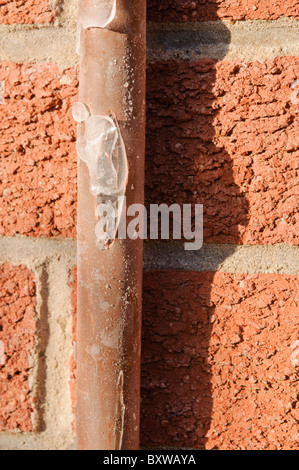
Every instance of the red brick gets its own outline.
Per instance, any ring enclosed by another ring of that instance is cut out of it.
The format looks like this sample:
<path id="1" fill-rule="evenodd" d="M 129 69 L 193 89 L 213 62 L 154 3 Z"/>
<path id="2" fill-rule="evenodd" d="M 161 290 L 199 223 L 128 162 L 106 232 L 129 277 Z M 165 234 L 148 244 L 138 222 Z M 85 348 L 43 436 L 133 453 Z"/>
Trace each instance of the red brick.
<path id="1" fill-rule="evenodd" d="M 15 267 L 8 264 L 0 265 L 0 340 L 5 352 L 3 365 L 0 365 L 0 431 L 20 430 L 26 432 L 33 431 L 31 416 L 33 409 L 33 401 L 30 395 L 29 374 L 29 359 L 32 354 L 35 342 L 36 325 L 35 316 L 36 300 L 35 295 L 36 291 L 34 275 L 25 267 L 20 266 Z"/>
<path id="2" fill-rule="evenodd" d="M 195 62 L 172 62 L 151 64 L 148 71 L 147 186 L 147 202 L 203 203 L 205 210 L 205 230 L 204 237 L 206 242 L 261 244 L 286 243 L 295 244 L 299 241 L 295 229 L 298 218 L 297 202 L 298 198 L 297 172 L 298 168 L 298 126 L 299 106 L 291 102 L 291 85 L 299 75 L 299 59 L 290 57 L 264 63 L 218 62 L 206 59 Z M 75 124 L 71 116 L 71 104 L 77 96 L 76 69 L 61 70 L 55 65 L 21 65 L 6 63 L 0 67 L 0 80 L 5 82 L 5 103 L 0 105 L 2 131 L 0 164 L 2 173 L 0 181 L 0 235 L 53 236 L 76 237 L 76 177 Z"/>
<path id="3" fill-rule="evenodd" d="M 196 1 L 190 0 L 162 0 L 148 0 L 148 20 L 154 22 L 175 22 L 198 21 L 204 21 L 221 19 L 222 20 L 250 20 L 257 19 L 274 20 L 280 18 L 281 16 L 299 18 L 299 8 L 297 0 L 286 0 L 282 2 L 270 2 L 267 0 L 241 0 L 237 1 L 233 0 L 213 0 L 215 1 L 205 0 Z"/>
<path id="4" fill-rule="evenodd" d="M 0 0 L 0 24 L 20 24 L 49 23 L 53 21 L 55 17 L 55 12 L 54 8 L 50 3 L 54 3 L 49 0 Z"/>
<path id="5" fill-rule="evenodd" d="M 142 399 L 142 444 L 145 448 L 152 446 L 165 446 L 230 450 L 298 449 L 298 415 L 299 411 L 298 394 L 298 325 L 299 321 L 298 288 L 298 278 L 290 276 L 269 274 L 251 275 L 237 275 L 222 273 L 202 273 L 171 271 L 146 273 L 144 283 Z"/>
<path id="6" fill-rule="evenodd" d="M 298 244 L 298 209 L 299 105 L 291 103 L 292 92 L 291 85 L 299 76 L 299 58 L 285 57 L 263 63 L 227 62 L 218 62 L 208 59 L 203 59 L 196 62 L 166 62 L 151 64 L 148 71 L 148 101 L 146 193 L 148 203 L 199 203 L 204 205 L 204 238 L 207 242 L 261 244 L 285 243 Z"/>
<path id="7" fill-rule="evenodd" d="M 76 159 L 75 143 L 76 129 L 71 114 L 71 104 L 76 99 L 77 87 L 76 69 L 61 70 L 54 64 L 26 64 L 2 63 L 0 69 L 0 81 L 5 81 L 5 103 L 0 105 L 0 116 L 2 129 L 0 147 L 0 163 L 1 169 L 0 192 L 1 210 L 0 235 L 13 235 L 17 233 L 29 236 L 60 236 L 75 237 L 76 200 Z"/>

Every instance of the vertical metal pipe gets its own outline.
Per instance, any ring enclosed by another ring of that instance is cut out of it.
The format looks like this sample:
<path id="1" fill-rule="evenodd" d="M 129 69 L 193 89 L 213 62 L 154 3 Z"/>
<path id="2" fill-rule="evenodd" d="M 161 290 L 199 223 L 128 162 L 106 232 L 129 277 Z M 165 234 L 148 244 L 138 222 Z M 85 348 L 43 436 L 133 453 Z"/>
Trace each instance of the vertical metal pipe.
<path id="1" fill-rule="evenodd" d="M 90 189 L 91 174 L 85 161 L 78 157 L 78 325 L 77 360 L 78 367 L 77 386 L 77 450 L 133 450 L 139 448 L 140 368 L 142 285 L 142 241 L 129 239 L 117 240 L 107 249 L 99 248 L 95 229 L 98 221 L 95 198 Z M 146 4 L 145 0 L 80 0 L 79 17 L 80 43 L 80 79 L 79 100 L 81 104 L 81 113 L 90 116 L 106 116 L 116 121 L 124 143 L 128 164 L 128 183 L 124 192 L 128 205 L 144 202 L 145 104 L 145 54 Z M 88 127 L 83 122 L 78 125 L 78 143 Z M 110 22 L 104 26 L 105 14 Z"/>

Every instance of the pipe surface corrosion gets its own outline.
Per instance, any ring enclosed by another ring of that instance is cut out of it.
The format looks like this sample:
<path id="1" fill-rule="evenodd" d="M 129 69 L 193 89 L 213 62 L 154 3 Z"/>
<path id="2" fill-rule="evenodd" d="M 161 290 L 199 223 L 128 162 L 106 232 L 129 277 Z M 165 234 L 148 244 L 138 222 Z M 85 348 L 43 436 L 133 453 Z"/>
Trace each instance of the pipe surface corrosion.
<path id="1" fill-rule="evenodd" d="M 145 60 L 146 2 L 142 0 L 79 0 L 78 37 L 78 50 L 80 54 L 80 77 L 79 102 L 74 104 L 73 115 L 78 124 L 78 321 L 77 360 L 77 450 L 134 450 L 139 448 L 140 368 L 142 286 L 142 240 L 115 239 L 125 196 L 128 206 L 132 204 L 143 204 L 144 198 L 145 108 Z M 116 211 L 114 231 L 103 225 L 97 209 L 100 204 L 110 204 Z"/>

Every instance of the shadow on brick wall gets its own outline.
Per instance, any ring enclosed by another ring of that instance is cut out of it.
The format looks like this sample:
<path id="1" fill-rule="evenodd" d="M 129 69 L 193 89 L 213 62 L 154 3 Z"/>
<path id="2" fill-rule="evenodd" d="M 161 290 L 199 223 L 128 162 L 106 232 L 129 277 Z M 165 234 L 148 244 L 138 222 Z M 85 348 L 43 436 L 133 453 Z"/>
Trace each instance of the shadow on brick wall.
<path id="1" fill-rule="evenodd" d="M 188 21 L 214 21 L 219 18 L 218 11 L 221 0 L 216 1 L 206 0 L 195 0 L 197 1 L 189 0 L 147 0 L 148 14 L 148 21 L 153 22 L 158 22 L 169 21 L 173 22 Z M 223 2 L 222 3 L 222 9 L 223 7 Z"/>
<path id="2" fill-rule="evenodd" d="M 155 203 L 196 203 L 204 205 L 204 243 L 241 244 L 240 229 L 246 227 L 248 215 L 248 202 L 244 193 L 235 182 L 232 157 L 225 148 L 225 139 L 229 138 L 231 130 L 220 115 L 219 107 L 226 91 L 218 85 L 219 64 L 224 56 L 229 43 L 229 31 L 221 24 L 222 33 L 226 36 L 226 46 L 221 45 L 222 54 L 217 60 L 201 58 L 205 40 L 196 39 L 200 46 L 192 45 L 199 55 L 197 60 L 190 60 L 149 63 L 147 82 L 148 94 L 146 176 L 146 204 Z M 142 447 L 206 448 L 212 419 L 213 401 L 210 342 L 215 307 L 212 301 L 212 294 L 214 273 L 171 271 L 152 271 L 145 274 L 144 285 L 142 392 L 142 441 Z M 193 36 L 190 32 L 190 45 Z"/>

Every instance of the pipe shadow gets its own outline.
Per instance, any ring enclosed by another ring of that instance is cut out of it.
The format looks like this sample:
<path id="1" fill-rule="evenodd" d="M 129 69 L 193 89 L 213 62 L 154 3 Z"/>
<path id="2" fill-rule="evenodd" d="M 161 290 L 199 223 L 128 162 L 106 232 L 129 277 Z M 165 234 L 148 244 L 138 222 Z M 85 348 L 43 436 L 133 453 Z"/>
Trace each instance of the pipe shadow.
<path id="1" fill-rule="evenodd" d="M 216 34 L 222 36 L 221 45 L 217 52 L 218 59 L 201 58 L 201 54 L 211 43 L 207 35 L 203 36 L 204 30 L 181 36 L 186 53 L 196 50 L 199 59 L 194 59 L 149 63 L 148 68 L 147 92 L 148 96 L 147 120 L 146 189 L 146 204 L 198 203 L 204 205 L 204 243 L 239 244 L 248 220 L 248 201 L 244 192 L 235 181 L 232 155 L 226 149 L 225 140 L 230 138 L 232 129 L 224 122 L 219 103 L 225 92 L 218 83 L 219 65 L 229 46 L 230 34 L 224 24 L 218 23 Z M 144 448 L 169 448 L 206 448 L 213 412 L 213 397 L 210 344 L 215 309 L 213 289 L 213 283 L 218 266 L 235 251 L 231 244 L 230 249 L 219 252 L 216 265 L 209 272 L 198 272 L 176 268 L 169 270 L 152 270 L 144 275 L 144 291 L 142 355 L 141 443 Z M 173 41 L 161 33 L 149 41 L 150 47 L 172 48 Z M 176 260 L 172 258 L 172 265 L 176 265 Z M 214 42 L 214 32 L 210 36 Z"/>

